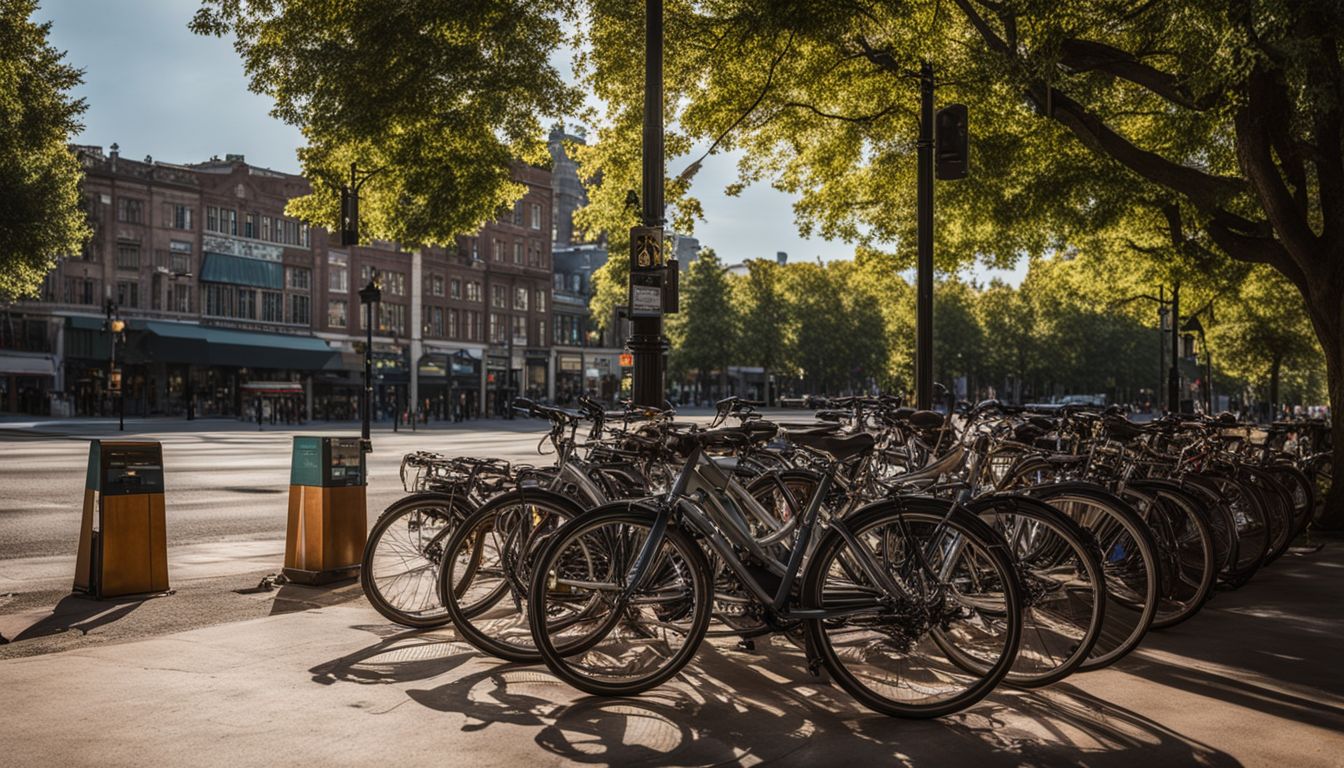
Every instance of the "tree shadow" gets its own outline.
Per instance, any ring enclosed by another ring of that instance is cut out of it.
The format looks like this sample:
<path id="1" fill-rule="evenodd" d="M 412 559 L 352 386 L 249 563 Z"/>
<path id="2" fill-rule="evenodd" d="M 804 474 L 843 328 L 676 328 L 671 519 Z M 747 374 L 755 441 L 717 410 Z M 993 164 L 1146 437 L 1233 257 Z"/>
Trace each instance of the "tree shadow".
<path id="1" fill-rule="evenodd" d="M 15 642 L 73 631 L 85 635 L 98 628 L 121 620 L 143 604 L 147 598 L 141 597 L 100 600 L 72 593 L 63 598 L 54 606 L 50 615 L 27 627 L 8 641 Z"/>

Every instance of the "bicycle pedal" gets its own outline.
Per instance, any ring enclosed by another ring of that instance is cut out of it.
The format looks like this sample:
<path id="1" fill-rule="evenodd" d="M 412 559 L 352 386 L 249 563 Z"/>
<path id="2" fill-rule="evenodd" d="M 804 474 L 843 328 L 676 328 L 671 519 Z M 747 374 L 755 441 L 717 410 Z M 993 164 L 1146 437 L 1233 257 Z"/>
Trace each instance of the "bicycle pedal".
<path id="1" fill-rule="evenodd" d="M 736 645 L 737 650 L 745 652 L 756 652 L 756 645 L 753 638 L 741 638 Z"/>

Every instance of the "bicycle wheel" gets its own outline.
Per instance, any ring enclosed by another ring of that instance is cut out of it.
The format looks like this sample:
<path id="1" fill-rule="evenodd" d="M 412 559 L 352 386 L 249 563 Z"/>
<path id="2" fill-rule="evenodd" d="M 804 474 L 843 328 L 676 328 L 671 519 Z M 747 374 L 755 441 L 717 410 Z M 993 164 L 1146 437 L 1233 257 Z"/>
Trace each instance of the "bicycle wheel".
<path id="1" fill-rule="evenodd" d="M 502 659 L 523 663 L 539 663 L 542 659 L 535 646 L 528 623 L 526 601 L 532 563 L 549 537 L 564 523 L 584 512 L 580 506 L 561 494 L 532 489 L 525 492 L 515 491 L 496 496 L 463 521 L 445 546 L 443 565 L 439 572 L 441 593 L 445 595 L 445 605 L 458 635 L 479 650 Z M 472 552 L 479 552 L 479 563 L 471 573 Z"/>
<path id="2" fill-rule="evenodd" d="M 1171 627 L 1195 615 L 1211 595 L 1218 571 L 1213 535 L 1199 498 L 1172 481 L 1147 479 L 1130 482 L 1121 494 L 1146 521 L 1154 537 L 1159 564 L 1160 580 L 1159 600 L 1152 628 L 1157 629 Z"/>
<path id="3" fill-rule="evenodd" d="M 696 544 L 679 528 L 668 526 L 639 582 L 629 585 L 627 580 L 651 532 L 657 513 L 645 506 L 624 502 L 598 507 L 570 521 L 552 536 L 535 562 L 529 594 L 528 613 L 535 645 L 551 672 L 575 687 L 593 695 L 633 695 L 664 683 L 690 661 L 706 632 L 712 608 L 712 578 L 705 557 Z"/>
<path id="4" fill-rule="evenodd" d="M 1295 466 L 1288 464 L 1276 464 L 1268 468 L 1283 485 L 1288 489 L 1294 511 L 1293 538 L 1302 533 L 1310 522 L 1315 505 L 1316 488 L 1307 475 Z"/>
<path id="5" fill-rule="evenodd" d="M 1219 472 L 1211 471 L 1200 473 L 1216 487 L 1224 500 L 1231 517 L 1232 530 L 1236 540 L 1236 557 L 1219 573 L 1219 581 L 1225 587 L 1236 588 L 1246 583 L 1263 563 L 1268 552 L 1270 539 L 1263 501 L 1259 492 L 1254 486 Z"/>
<path id="6" fill-rule="evenodd" d="M 1259 491 L 1264 505 L 1268 541 L 1265 557 L 1262 566 L 1270 564 L 1286 551 L 1295 534 L 1294 506 L 1291 494 L 1273 473 L 1264 468 L 1252 466 L 1242 466 L 1238 473 L 1238 478 L 1249 483 Z"/>
<path id="7" fill-rule="evenodd" d="M 961 710 L 984 697 L 1007 674 L 1016 657 L 1021 630 L 1021 595 L 1014 567 L 1003 542 L 980 518 L 945 501 L 918 496 L 874 503 L 836 522 L 820 541 L 803 577 L 802 606 L 831 613 L 830 617 L 807 621 L 808 641 L 839 685 L 867 707 L 890 716 L 918 718 L 936 717 Z M 842 524 L 850 535 L 840 534 Z"/>
<path id="8" fill-rule="evenodd" d="M 360 580 L 366 598 L 379 613 L 393 622 L 414 628 L 431 628 L 447 624 L 450 620 L 439 591 L 437 573 L 444 546 L 456 525 L 470 512 L 466 502 L 461 496 L 437 493 L 417 493 L 395 502 L 381 514 L 371 530 L 363 553 Z"/>
<path id="9" fill-rule="evenodd" d="M 1041 687 L 1068 677 L 1087 658 L 1102 630 L 1106 597 L 1104 576 L 1096 545 L 1085 530 L 1054 508 L 1042 501 L 1019 495 L 996 495 L 975 500 L 967 506 L 1004 538 L 1021 582 L 1023 603 L 1022 632 L 1017 656 L 1004 681 L 1022 687 Z M 948 644 L 943 650 L 956 655 L 956 646 Z"/>
<path id="10" fill-rule="evenodd" d="M 1084 671 L 1102 668 L 1115 662 L 1137 647 L 1153 622 L 1157 609 L 1159 580 L 1155 544 L 1146 524 L 1128 504 L 1099 486 L 1080 482 L 1067 482 L 1027 489 L 1029 494 L 1052 505 L 1090 532 L 1098 545 L 1104 571 L 1107 599 L 1102 631 L 1088 659 L 1078 667 Z"/>

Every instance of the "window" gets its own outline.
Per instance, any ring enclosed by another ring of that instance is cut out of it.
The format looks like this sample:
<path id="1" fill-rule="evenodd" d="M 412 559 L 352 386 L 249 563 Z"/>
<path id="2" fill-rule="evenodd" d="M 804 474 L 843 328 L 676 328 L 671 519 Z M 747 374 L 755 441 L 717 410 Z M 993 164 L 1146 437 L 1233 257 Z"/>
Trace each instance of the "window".
<path id="1" fill-rule="evenodd" d="M 490 313 L 489 320 L 489 340 L 492 342 L 503 342 L 505 330 L 503 326 L 502 316 L 497 313 Z"/>
<path id="2" fill-rule="evenodd" d="M 458 279 L 452 279 L 450 282 L 450 297 L 454 299 L 462 299 L 462 290 L 461 281 Z"/>
<path id="3" fill-rule="evenodd" d="M 482 340 L 482 324 L 481 313 L 478 311 L 468 311 L 467 316 L 468 324 L 466 338 L 469 340 L 478 341 Z"/>
<path id="4" fill-rule="evenodd" d="M 257 235 L 257 214 L 253 213 L 249 213 L 245 215 L 244 226 L 244 237 L 256 239 Z"/>
<path id="5" fill-rule="evenodd" d="M 527 343 L 527 319 L 525 315 L 515 315 L 511 317 L 512 332 L 515 345 L 521 345 L 525 346 Z"/>
<path id="6" fill-rule="evenodd" d="M 524 222 L 523 203 L 520 201 L 515 204 L 512 214 L 512 223 L 516 226 L 523 226 Z"/>
<path id="7" fill-rule="evenodd" d="M 520 265 L 523 263 L 523 242 L 515 242 L 513 249 L 513 263 Z"/>
<path id="8" fill-rule="evenodd" d="M 492 295 L 491 306 L 494 308 L 507 308 L 507 290 L 506 286 L 498 285 L 492 286 Z"/>
<path id="9" fill-rule="evenodd" d="M 261 220 L 261 239 L 267 241 L 271 240 L 272 221 L 271 217 L 262 215 Z"/>
<path id="10" fill-rule="evenodd" d="M 328 273 L 329 277 L 328 284 L 329 291 L 334 292 L 349 293 L 349 277 L 348 258 L 345 254 L 330 253 L 328 257 L 329 268 Z"/>
<path id="11" fill-rule="evenodd" d="M 250 288 L 237 288 L 237 312 L 236 317 L 246 319 L 256 319 L 256 312 L 257 290 Z"/>
<path id="12" fill-rule="evenodd" d="M 552 342 L 555 344 L 560 344 L 564 343 L 564 338 L 562 334 L 562 322 L 563 316 L 559 315 L 555 315 L 553 318 L 552 329 Z"/>
<path id="13" fill-rule="evenodd" d="M 172 287 L 172 293 L 171 306 L 174 311 L 187 313 L 191 311 L 191 296 L 190 285 L 174 284 Z"/>
<path id="14" fill-rule="evenodd" d="M 334 299 L 328 301 L 328 326 L 334 328 L 345 328 L 347 324 L 348 301 L 344 299 Z"/>
<path id="15" fill-rule="evenodd" d="M 206 283 L 203 288 L 204 300 L 204 314 L 219 317 L 230 317 L 234 315 L 233 311 L 235 294 L 232 287 L 223 285 Z"/>
<path id="16" fill-rule="evenodd" d="M 529 292 L 526 287 L 516 287 L 514 291 L 513 306 L 514 310 L 526 311 L 528 307 L 528 296 Z"/>
<path id="17" fill-rule="evenodd" d="M 237 236 L 237 212 L 233 209 L 210 206 L 207 210 L 206 230 L 233 236 Z"/>
<path id="18" fill-rule="evenodd" d="M 448 325 L 447 332 L 447 338 L 455 339 L 459 338 L 461 322 L 461 310 L 455 309 L 450 309 L 447 314 Z"/>
<path id="19" fill-rule="evenodd" d="M 425 308 L 425 331 L 427 335 L 434 337 L 442 337 L 444 317 L 443 308 L 438 306 L 430 306 Z"/>
<path id="20" fill-rule="evenodd" d="M 134 282 L 118 282 L 117 286 L 116 303 L 120 307 L 138 308 L 138 283 Z"/>
<path id="21" fill-rule="evenodd" d="M 530 206 L 530 228 L 534 230 L 540 230 L 542 226 L 541 206 L 533 202 Z"/>
<path id="22" fill-rule="evenodd" d="M 273 291 L 262 291 L 262 315 L 261 319 L 266 322 L 279 323 L 284 322 L 284 297 L 282 293 Z"/>
<path id="23" fill-rule="evenodd" d="M 543 345 L 545 342 L 545 332 L 546 324 L 544 320 L 538 320 L 536 324 L 536 334 L 534 343 L 538 345 Z"/>
<path id="24" fill-rule="evenodd" d="M 379 307 L 379 331 L 394 333 L 400 335 L 405 335 L 405 305 L 385 302 L 380 302 Z"/>
<path id="25" fill-rule="evenodd" d="M 476 281 L 472 281 L 467 284 L 467 300 L 469 301 L 478 303 L 482 301 L 481 288 L 481 284 Z"/>
<path id="26" fill-rule="evenodd" d="M 472 238 L 470 250 L 471 254 L 471 259 L 475 262 L 480 260 L 478 249 L 479 240 L 476 238 Z"/>
<path id="27" fill-rule="evenodd" d="M 122 244 L 118 246 L 117 255 L 117 261 L 116 265 L 118 269 L 129 270 L 138 270 L 140 265 L 139 256 L 139 246 Z"/>
<path id="28" fill-rule="evenodd" d="M 570 281 L 571 291 L 575 293 L 581 293 L 582 283 L 582 276 L 579 274 L 573 274 L 569 277 Z"/>
<path id="29" fill-rule="evenodd" d="M 193 229 L 193 209 L 188 206 L 179 204 L 167 203 L 164 206 L 165 218 L 165 226 L 171 228 L 185 230 L 189 230 Z"/>
<path id="30" fill-rule="evenodd" d="M 305 223 L 300 223 L 298 226 L 299 240 L 299 246 L 306 248 L 310 247 L 310 233 L 309 226 Z"/>
<path id="31" fill-rule="evenodd" d="M 177 275 L 186 275 L 192 271 L 191 266 L 192 242 L 174 240 L 170 242 L 170 271 Z"/>
<path id="32" fill-rule="evenodd" d="M 554 290 L 559 291 L 565 291 L 565 276 L 561 273 L 556 272 L 553 276 L 553 280 Z"/>
<path id="33" fill-rule="evenodd" d="M 439 275 L 431 275 L 429 280 L 430 286 L 430 294 L 434 296 L 444 296 L 444 278 Z"/>
<path id="34" fill-rule="evenodd" d="M 294 294 L 289 295 L 290 309 L 289 322 L 293 324 L 304 325 L 311 325 L 310 304 L 310 299 L 307 295 Z"/>
<path id="35" fill-rule="evenodd" d="M 395 296 L 405 296 L 405 273 L 386 271 L 380 271 L 382 286 L 382 290 L 386 293 Z"/>
<path id="36" fill-rule="evenodd" d="M 493 241 L 493 261 L 500 262 L 504 261 L 504 255 L 505 243 L 502 241 L 497 239 Z"/>
<path id="37" fill-rule="evenodd" d="M 528 247 L 528 262 L 529 266 L 536 267 L 540 267 L 540 253 L 541 251 L 540 244 L 535 242 L 529 242 Z"/>
<path id="38" fill-rule="evenodd" d="M 543 289 L 537 289 L 535 292 L 535 303 L 534 310 L 539 313 L 545 312 L 546 306 L 546 291 Z"/>
<path id="39" fill-rule="evenodd" d="M 117 220 L 120 222 L 136 224 L 142 223 L 143 219 L 142 209 L 143 201 L 139 199 L 124 197 L 118 197 L 117 204 Z"/>
<path id="40" fill-rule="evenodd" d="M 287 284 L 290 289 L 306 291 L 310 290 L 311 282 L 311 270 L 306 267 L 292 267 L 286 267 Z"/>

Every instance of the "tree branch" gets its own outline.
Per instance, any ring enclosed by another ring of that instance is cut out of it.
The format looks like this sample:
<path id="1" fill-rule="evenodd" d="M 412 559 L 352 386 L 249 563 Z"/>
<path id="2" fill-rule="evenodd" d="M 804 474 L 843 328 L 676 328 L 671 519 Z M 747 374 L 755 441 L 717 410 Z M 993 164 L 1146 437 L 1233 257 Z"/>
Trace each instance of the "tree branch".
<path id="1" fill-rule="evenodd" d="M 1206 110 L 1217 102 L 1220 94 L 1213 93 L 1197 98 L 1191 93 L 1181 77 L 1160 70 L 1146 63 L 1127 51 L 1099 42 L 1074 38 L 1064 40 L 1060 47 L 1060 64 L 1075 72 L 1102 71 L 1143 87 L 1172 103 L 1194 110 Z"/>

